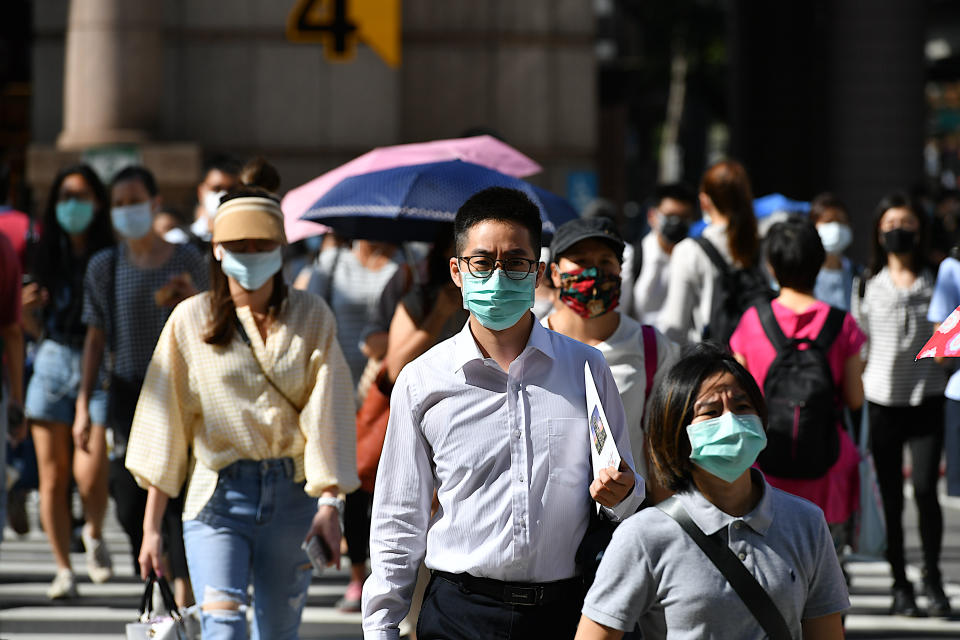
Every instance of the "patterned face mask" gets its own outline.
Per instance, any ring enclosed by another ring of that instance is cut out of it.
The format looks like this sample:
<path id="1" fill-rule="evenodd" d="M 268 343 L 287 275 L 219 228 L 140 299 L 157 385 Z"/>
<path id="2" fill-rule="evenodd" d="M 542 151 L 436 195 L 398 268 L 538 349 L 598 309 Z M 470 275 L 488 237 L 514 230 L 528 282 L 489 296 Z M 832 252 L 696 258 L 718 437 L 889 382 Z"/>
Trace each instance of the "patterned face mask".
<path id="1" fill-rule="evenodd" d="M 618 306 L 621 291 L 621 280 L 619 275 L 611 275 L 592 267 L 566 272 L 560 272 L 560 300 L 580 316 L 584 318 L 591 318 L 599 316 L 613 310 Z"/>

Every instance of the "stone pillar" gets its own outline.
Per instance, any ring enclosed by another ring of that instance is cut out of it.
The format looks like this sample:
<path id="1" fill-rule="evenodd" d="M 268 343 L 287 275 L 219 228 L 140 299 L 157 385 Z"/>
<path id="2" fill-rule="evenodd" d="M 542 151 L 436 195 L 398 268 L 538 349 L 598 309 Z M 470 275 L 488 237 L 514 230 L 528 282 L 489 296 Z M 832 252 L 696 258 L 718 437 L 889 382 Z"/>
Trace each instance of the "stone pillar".
<path id="1" fill-rule="evenodd" d="M 148 140 L 160 121 L 163 73 L 163 2 L 156 0 L 143 1 L 115 0 L 71 0 L 70 5 L 66 49 L 63 129 L 56 144 L 61 149 L 73 149 L 106 144 L 138 144 Z"/>

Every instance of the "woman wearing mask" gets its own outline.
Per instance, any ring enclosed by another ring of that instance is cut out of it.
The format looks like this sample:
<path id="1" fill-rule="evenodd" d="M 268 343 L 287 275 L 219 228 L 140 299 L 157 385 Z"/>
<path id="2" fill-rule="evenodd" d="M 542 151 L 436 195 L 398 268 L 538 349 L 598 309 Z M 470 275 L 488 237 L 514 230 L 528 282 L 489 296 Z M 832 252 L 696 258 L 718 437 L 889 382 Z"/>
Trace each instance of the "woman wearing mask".
<path id="1" fill-rule="evenodd" d="M 849 311 L 854 277 L 857 271 L 853 262 L 845 256 L 844 252 L 852 242 L 852 233 L 846 207 L 837 197 L 830 193 L 824 193 L 817 196 L 811 203 L 810 220 L 816 227 L 825 251 L 826 257 L 816 279 L 813 293 L 816 298 L 834 307 Z"/>
<path id="2" fill-rule="evenodd" d="M 903 499 L 903 447 L 909 444 L 912 460 L 912 480 L 920 527 L 924 563 L 923 580 L 930 615 L 950 615 L 950 604 L 943 591 L 939 562 L 943 532 L 943 518 L 936 491 L 944 433 L 944 373 L 933 359 L 914 360 L 934 329 L 927 317 L 934 285 L 934 275 L 926 262 L 926 218 L 904 194 L 894 193 L 883 198 L 876 209 L 872 270 L 875 275 L 865 284 L 863 299 L 853 297 L 853 313 L 868 339 L 863 380 L 870 424 L 870 447 L 874 457 L 887 527 L 887 556 L 894 578 L 892 614 L 920 616 L 914 597 L 913 585 L 906 578 L 902 521 Z"/>
<path id="3" fill-rule="evenodd" d="M 177 305 L 163 329 L 145 378 L 127 449 L 126 466 L 148 493 L 139 561 L 142 575 L 162 571 L 161 519 L 168 499 L 179 493 L 187 475 L 190 450 L 195 458 L 184 506 L 184 541 L 194 594 L 201 607 L 204 639 L 246 638 L 247 584 L 254 583 L 254 637 L 296 638 L 311 574 L 310 561 L 300 545 L 317 536 L 329 564 L 339 565 L 342 503 L 337 494 L 357 487 L 353 396 L 348 369 L 336 341 L 335 323 L 329 309 L 314 295 L 285 287 L 282 274 L 283 217 L 277 200 L 263 190 L 244 188 L 224 197 L 214 220 L 210 291 Z"/>
<path id="4" fill-rule="evenodd" d="M 668 488 L 678 493 L 663 505 L 686 513 L 703 534 L 723 540 L 723 553 L 733 552 L 767 593 L 793 638 L 828 640 L 843 638 L 841 613 L 850 606 L 847 589 L 822 512 L 811 503 L 769 486 L 760 472 L 750 468 L 766 444 L 766 404 L 752 376 L 729 355 L 707 344 L 695 346 L 673 367 L 651 397 L 647 426 L 648 447 L 655 476 Z M 766 632 L 723 575 L 677 521 L 660 508 L 647 508 L 620 524 L 602 559 L 595 581 L 587 594 L 577 635 L 578 640 L 618 639 L 639 624 L 645 640 L 683 637 L 711 639 L 768 637 Z"/>
<path id="5" fill-rule="evenodd" d="M 43 300 L 43 338 L 36 355 L 33 374 L 26 392 L 25 413 L 30 425 L 38 461 L 41 522 L 51 544 L 58 571 L 46 595 L 52 599 L 76 597 L 76 582 L 69 557 L 71 517 L 68 499 L 72 471 L 83 503 L 86 520 L 83 531 L 88 573 L 93 582 L 104 582 L 113 575 L 110 556 L 101 536 L 103 520 L 107 505 L 107 456 L 104 429 L 106 414 L 106 395 L 100 386 L 90 395 L 90 448 L 73 451 L 71 430 L 81 378 L 81 357 L 86 328 L 81 319 L 83 304 L 83 277 L 90 256 L 113 243 L 106 190 L 92 169 L 84 164 L 62 169 L 53 182 L 45 209 L 43 231 L 37 251 L 33 273 L 35 281 L 28 293 Z"/>
<path id="6" fill-rule="evenodd" d="M 735 160 L 724 160 L 708 169 L 701 182 L 699 198 L 701 210 L 710 220 L 702 235 L 732 268 L 743 269 L 756 267 L 758 260 L 758 248 L 757 225 L 752 202 L 752 191 L 745 168 Z M 720 274 L 717 267 L 695 239 L 687 238 L 676 244 L 671 257 L 669 282 L 666 299 L 657 324 L 667 337 L 681 344 L 700 342 L 708 329 L 714 304 L 714 294 Z M 712 339 L 723 341 L 730 337 L 710 334 Z"/>

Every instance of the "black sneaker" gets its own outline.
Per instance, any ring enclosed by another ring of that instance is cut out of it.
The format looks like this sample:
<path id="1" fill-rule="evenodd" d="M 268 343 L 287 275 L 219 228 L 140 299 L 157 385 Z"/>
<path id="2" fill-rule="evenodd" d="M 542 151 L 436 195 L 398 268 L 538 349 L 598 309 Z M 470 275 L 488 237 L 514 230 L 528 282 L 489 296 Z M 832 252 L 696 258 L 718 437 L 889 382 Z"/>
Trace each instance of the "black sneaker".
<path id="1" fill-rule="evenodd" d="M 921 613 L 915 601 L 912 588 L 894 588 L 893 593 L 893 601 L 890 613 L 893 615 L 898 615 L 910 617 L 919 617 Z"/>
<path id="2" fill-rule="evenodd" d="M 926 583 L 923 588 L 928 599 L 927 614 L 932 617 L 950 617 L 952 612 L 950 601 L 940 584 L 936 584 Z"/>

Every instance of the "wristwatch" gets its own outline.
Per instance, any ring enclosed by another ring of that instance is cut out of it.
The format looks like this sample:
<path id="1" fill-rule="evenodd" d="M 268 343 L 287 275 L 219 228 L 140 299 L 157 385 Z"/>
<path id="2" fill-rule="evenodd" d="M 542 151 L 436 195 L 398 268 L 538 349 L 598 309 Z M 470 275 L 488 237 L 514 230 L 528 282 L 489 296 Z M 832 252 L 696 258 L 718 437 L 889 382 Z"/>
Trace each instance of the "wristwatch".
<path id="1" fill-rule="evenodd" d="M 317 503 L 318 510 L 322 506 L 331 506 L 336 508 L 339 516 L 341 534 L 343 534 L 344 528 L 344 515 L 345 503 L 343 499 L 336 497 L 325 496 L 318 498 Z"/>

